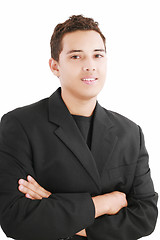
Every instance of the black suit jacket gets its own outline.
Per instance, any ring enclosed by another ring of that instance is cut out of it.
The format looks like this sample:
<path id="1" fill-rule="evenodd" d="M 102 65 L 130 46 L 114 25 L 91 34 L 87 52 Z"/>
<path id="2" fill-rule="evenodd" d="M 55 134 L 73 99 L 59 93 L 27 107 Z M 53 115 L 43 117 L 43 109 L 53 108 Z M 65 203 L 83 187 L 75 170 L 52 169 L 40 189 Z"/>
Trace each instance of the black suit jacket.
<path id="1" fill-rule="evenodd" d="M 74 235 L 85 227 L 88 240 L 134 240 L 151 233 L 154 229 L 157 216 L 157 198 L 150 175 L 150 171 L 148 163 L 148 155 L 144 144 L 144 140 L 142 132 L 139 126 L 126 118 L 118 114 L 107 110 L 103 108 L 97 103 L 95 111 L 91 149 L 89 149 L 82 136 L 73 118 L 61 98 L 61 91 L 59 88 L 51 97 L 26 107 L 17 109 L 3 116 L 0 128 L 0 221 L 2 228 L 8 237 L 23 240 L 55 240 L 74 236 L 73 239 L 78 239 Z M 112 216 L 104 215 L 94 220 L 95 209 L 91 197 L 102 194 L 111 192 L 116 190 L 127 193 L 128 207 L 123 209 L 117 214 Z M 40 200 L 32 200 L 25 198 L 23 194 L 18 191 L 18 179 L 25 178 L 28 174 L 32 175 L 40 185 L 53 193 L 49 198 Z"/>

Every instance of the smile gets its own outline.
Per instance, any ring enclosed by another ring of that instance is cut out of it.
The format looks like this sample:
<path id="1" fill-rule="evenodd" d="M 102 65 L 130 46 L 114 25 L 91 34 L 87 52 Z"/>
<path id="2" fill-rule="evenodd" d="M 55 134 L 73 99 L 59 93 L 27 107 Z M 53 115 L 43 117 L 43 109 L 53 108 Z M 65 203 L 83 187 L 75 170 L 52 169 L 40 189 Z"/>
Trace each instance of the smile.
<path id="1" fill-rule="evenodd" d="M 99 79 L 97 78 L 92 78 L 94 77 L 90 78 L 91 77 L 87 78 L 82 78 L 81 80 L 86 84 L 91 85 L 95 83 L 97 83 L 95 82 Z"/>

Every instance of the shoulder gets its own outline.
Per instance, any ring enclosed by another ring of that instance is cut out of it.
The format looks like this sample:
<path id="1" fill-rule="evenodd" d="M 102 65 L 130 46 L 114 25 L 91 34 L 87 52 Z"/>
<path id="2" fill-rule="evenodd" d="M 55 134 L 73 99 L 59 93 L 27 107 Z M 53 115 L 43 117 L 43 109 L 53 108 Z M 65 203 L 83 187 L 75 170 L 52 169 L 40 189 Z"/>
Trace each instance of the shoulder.
<path id="1" fill-rule="evenodd" d="M 122 114 L 103 108 L 107 115 L 119 134 L 124 134 L 128 136 L 130 135 L 138 137 L 139 135 L 140 130 L 140 126 L 136 123 L 130 119 L 125 116 L 122 115 Z"/>
<path id="2" fill-rule="evenodd" d="M 120 124 L 124 125 L 123 124 L 127 126 L 137 127 L 138 126 L 137 123 L 136 123 L 127 117 L 121 114 L 114 111 L 108 110 L 104 108 L 103 108 L 110 118 L 112 122 L 117 123 L 115 124 Z"/>
<path id="3" fill-rule="evenodd" d="M 3 122 L 3 119 L 10 120 L 14 120 L 14 119 L 20 122 L 25 124 L 25 122 L 29 124 L 29 122 L 33 122 L 32 123 L 38 120 L 42 120 L 43 118 L 47 118 L 48 114 L 48 99 L 50 98 L 46 98 L 34 103 L 32 103 L 32 104 L 17 108 L 3 115 L 2 120 Z"/>

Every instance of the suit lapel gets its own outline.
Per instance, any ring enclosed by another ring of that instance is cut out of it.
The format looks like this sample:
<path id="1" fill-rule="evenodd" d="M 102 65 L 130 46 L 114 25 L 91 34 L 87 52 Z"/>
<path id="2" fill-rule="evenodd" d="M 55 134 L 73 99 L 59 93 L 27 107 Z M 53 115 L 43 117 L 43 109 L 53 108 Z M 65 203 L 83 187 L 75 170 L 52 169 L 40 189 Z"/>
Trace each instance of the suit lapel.
<path id="1" fill-rule="evenodd" d="M 101 176 L 106 166 L 110 159 L 113 151 L 116 145 L 118 138 L 116 135 L 116 133 L 114 125 L 108 115 L 108 111 L 104 110 L 97 102 L 95 113 L 93 125 L 92 139 L 91 150 L 93 156 L 96 162 L 98 170 L 99 170 L 99 173 Z"/>
<path id="2" fill-rule="evenodd" d="M 100 189 L 100 178 L 95 161 L 90 150 L 84 140 L 73 118 L 69 112 L 61 97 L 61 90 L 60 88 L 50 97 L 49 102 L 49 120 L 54 123 L 58 125 L 58 127 L 55 131 L 55 133 L 63 142 L 73 153 L 88 173 L 99 189 Z"/>

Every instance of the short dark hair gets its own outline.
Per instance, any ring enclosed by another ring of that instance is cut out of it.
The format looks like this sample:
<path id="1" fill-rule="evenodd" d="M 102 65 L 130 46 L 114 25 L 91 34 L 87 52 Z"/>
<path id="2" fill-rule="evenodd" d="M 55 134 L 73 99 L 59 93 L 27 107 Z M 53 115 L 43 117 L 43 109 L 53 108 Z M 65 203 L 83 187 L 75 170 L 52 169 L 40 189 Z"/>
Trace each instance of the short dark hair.
<path id="1" fill-rule="evenodd" d="M 106 49 L 106 40 L 104 36 L 98 26 L 99 25 L 98 22 L 96 22 L 91 18 L 84 17 L 83 15 L 73 15 L 70 17 L 64 22 L 57 25 L 54 30 L 53 34 L 51 38 L 50 44 L 51 50 L 51 57 L 57 61 L 59 61 L 59 54 L 61 53 L 62 49 L 62 42 L 63 36 L 67 33 L 73 32 L 78 30 L 82 30 L 86 31 L 87 30 L 93 30 L 99 33 L 102 38 L 103 41 Z"/>

